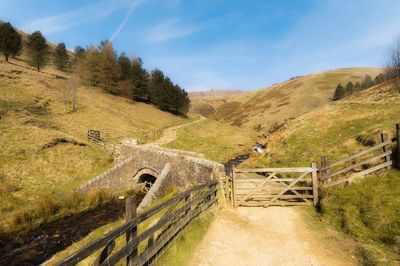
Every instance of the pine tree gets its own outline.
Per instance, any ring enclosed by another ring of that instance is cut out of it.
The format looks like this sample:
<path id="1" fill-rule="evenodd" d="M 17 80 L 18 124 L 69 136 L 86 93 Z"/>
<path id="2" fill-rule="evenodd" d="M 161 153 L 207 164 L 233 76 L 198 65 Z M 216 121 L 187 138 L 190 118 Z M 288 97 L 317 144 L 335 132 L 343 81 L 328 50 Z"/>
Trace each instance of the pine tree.
<path id="1" fill-rule="evenodd" d="M 361 83 L 361 89 L 364 90 L 369 88 L 375 85 L 373 80 L 371 76 L 367 74 Z"/>
<path id="2" fill-rule="evenodd" d="M 346 86 L 345 92 L 346 90 L 346 95 L 350 95 L 354 93 L 354 84 L 352 82 L 348 82 Z"/>
<path id="3" fill-rule="evenodd" d="M 151 73 L 149 84 L 149 88 L 148 88 L 150 96 L 150 101 L 155 104 L 159 106 L 162 105 L 164 91 L 163 90 L 165 77 L 162 71 L 158 69 L 154 69 Z"/>
<path id="4" fill-rule="evenodd" d="M 354 92 L 360 91 L 361 89 L 361 85 L 359 81 L 357 81 L 354 86 Z"/>
<path id="5" fill-rule="evenodd" d="M 130 78 L 132 74 L 132 68 L 130 59 L 123 53 L 118 57 L 118 64 L 120 72 L 119 79 L 120 80 L 126 80 Z"/>
<path id="6" fill-rule="evenodd" d="M 10 23 L 0 23 L 0 52 L 3 53 L 7 62 L 9 61 L 9 56 L 13 56 L 17 55 L 20 51 L 22 46 L 22 39 L 20 34 L 14 29 Z"/>
<path id="7" fill-rule="evenodd" d="M 75 60 L 78 60 L 83 59 L 86 53 L 86 50 L 80 46 L 76 46 L 74 50 L 75 58 Z"/>
<path id="8" fill-rule="evenodd" d="M 78 76 L 88 84 L 92 86 L 98 86 L 100 82 L 100 68 L 99 64 L 100 60 L 100 54 L 98 49 L 96 46 L 93 46 L 89 47 L 83 59 L 82 60 L 78 60 L 77 67 L 77 72 Z"/>
<path id="9" fill-rule="evenodd" d="M 28 54 L 29 56 L 29 61 L 30 65 L 35 66 L 39 72 L 41 68 L 46 65 L 47 61 L 48 54 L 49 48 L 46 42 L 46 40 L 43 36 L 40 31 L 35 31 L 35 32 L 30 35 L 29 35 L 27 43 Z"/>
<path id="10" fill-rule="evenodd" d="M 136 100 L 143 101 L 149 101 L 155 103 L 154 100 L 154 93 L 153 89 L 149 86 L 149 76 L 147 72 L 143 67 L 142 65 L 143 63 L 141 58 L 137 57 L 136 57 L 132 59 L 131 66 L 132 71 L 131 76 L 133 87 L 133 96 Z"/>
<path id="11" fill-rule="evenodd" d="M 109 92 L 113 94 L 119 94 L 122 92 L 116 87 L 117 83 L 119 72 L 116 53 L 110 41 L 106 41 L 101 43 L 100 50 L 99 71 L 100 69 L 100 82 L 99 86 L 103 88 Z"/>
<path id="12" fill-rule="evenodd" d="M 54 64 L 59 70 L 64 71 L 68 63 L 69 57 L 68 53 L 67 52 L 66 47 L 64 43 L 59 43 L 61 44 L 58 44 L 54 51 L 53 60 Z"/>
<path id="13" fill-rule="evenodd" d="M 345 97 L 346 93 L 346 92 L 342 85 L 340 84 L 338 84 L 334 93 L 333 100 L 336 101 L 341 99 Z"/>
<path id="14" fill-rule="evenodd" d="M 376 76 L 375 79 L 375 84 L 377 85 L 383 83 L 385 80 L 385 76 L 382 74 L 380 74 Z"/>

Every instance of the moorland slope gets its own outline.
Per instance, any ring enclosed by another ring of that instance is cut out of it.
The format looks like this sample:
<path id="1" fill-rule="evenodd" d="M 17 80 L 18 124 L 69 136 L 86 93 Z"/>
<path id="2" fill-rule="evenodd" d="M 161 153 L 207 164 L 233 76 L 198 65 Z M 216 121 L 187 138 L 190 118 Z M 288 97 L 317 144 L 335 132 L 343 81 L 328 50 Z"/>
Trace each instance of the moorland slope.
<path id="1" fill-rule="evenodd" d="M 378 74 L 383 70 L 376 68 L 348 68 L 327 71 L 293 78 L 287 81 L 253 92 L 233 95 L 228 101 L 217 108 L 215 113 L 209 116 L 215 119 L 238 126 L 254 129 L 261 132 L 267 131 L 276 124 L 280 124 L 286 121 L 297 117 L 300 115 L 323 106 L 331 101 L 333 94 L 338 83 L 345 84 L 349 81 L 355 82 L 361 81 L 367 73 L 374 78 Z"/>

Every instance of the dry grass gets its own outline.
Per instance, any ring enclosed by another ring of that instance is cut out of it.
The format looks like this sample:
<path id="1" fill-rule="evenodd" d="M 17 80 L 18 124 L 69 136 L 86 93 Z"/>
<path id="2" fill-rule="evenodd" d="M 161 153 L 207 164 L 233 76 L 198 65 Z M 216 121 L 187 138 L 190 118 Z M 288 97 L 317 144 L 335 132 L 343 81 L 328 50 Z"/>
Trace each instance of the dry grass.
<path id="1" fill-rule="evenodd" d="M 133 102 L 107 94 L 96 88 L 80 87 L 78 91 L 78 107 L 77 112 L 69 112 L 65 115 L 62 94 L 57 87 L 53 86 L 56 77 L 48 73 L 62 74 L 49 67 L 44 69 L 44 74 L 25 68 L 24 62 L 13 61 L 22 66 L 17 66 L 0 61 L 0 191 L 0 213 L 1 217 L 0 226 L 8 225 L 12 220 L 13 215 L 22 209 L 29 209 L 40 198 L 45 194 L 52 194 L 62 191 L 71 191 L 89 179 L 111 167 L 113 160 L 112 156 L 98 147 L 89 145 L 83 146 L 74 144 L 86 142 L 86 133 L 88 129 L 100 130 L 103 138 L 110 142 L 118 142 L 125 139 L 137 139 L 143 143 L 157 139 L 164 128 L 188 122 L 188 120 L 159 110 L 151 105 Z M 57 138 L 68 138 L 71 142 L 63 143 L 44 149 Z"/>
<path id="2" fill-rule="evenodd" d="M 350 68 L 348 69 L 340 69 L 318 73 L 301 77 L 291 80 L 254 92 L 234 95 L 229 99 L 227 103 L 217 108 L 216 113 L 210 116 L 213 118 L 243 127 L 249 128 L 260 127 L 265 131 L 275 122 L 281 123 L 289 119 L 303 114 L 329 103 L 337 84 L 340 83 L 344 84 L 350 81 L 355 81 L 360 80 L 367 74 L 374 76 L 380 73 L 381 69 L 365 68 Z"/>
<path id="3" fill-rule="evenodd" d="M 360 139 L 369 139 L 372 141 L 376 141 L 381 131 L 389 132 L 392 137 L 395 124 L 399 122 L 400 105 L 396 104 L 400 99 L 400 95 L 388 87 L 379 86 L 356 94 L 348 98 L 325 106 L 317 110 L 311 112 L 287 123 L 274 133 L 266 140 L 267 152 L 262 157 L 253 158 L 246 163 L 247 165 L 266 166 L 308 166 L 312 160 L 318 161 L 322 155 L 329 155 L 332 161 L 342 158 L 366 148 Z"/>

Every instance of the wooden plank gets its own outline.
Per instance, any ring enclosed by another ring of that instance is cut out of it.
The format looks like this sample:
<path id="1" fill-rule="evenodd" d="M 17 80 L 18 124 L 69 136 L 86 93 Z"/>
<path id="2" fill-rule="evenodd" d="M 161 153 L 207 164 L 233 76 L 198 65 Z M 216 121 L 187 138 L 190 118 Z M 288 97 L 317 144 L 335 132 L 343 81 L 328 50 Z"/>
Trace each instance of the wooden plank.
<path id="1" fill-rule="evenodd" d="M 279 199 L 312 199 L 313 197 L 313 195 L 302 194 L 298 195 L 281 195 L 277 194 L 271 195 L 266 194 L 262 195 L 250 195 L 250 197 L 249 198 L 245 198 L 246 195 L 241 194 L 237 194 L 237 200 L 241 200 L 239 201 L 239 205 L 241 201 L 245 201 L 248 199 L 269 199 L 274 198 L 274 197 L 279 195 Z"/>
<path id="2" fill-rule="evenodd" d="M 247 207 L 261 207 L 278 206 L 309 206 L 310 204 L 311 203 L 303 202 L 298 202 L 280 201 L 275 201 L 274 203 L 268 204 L 261 202 L 246 202 L 241 204 L 240 206 Z"/>
<path id="3" fill-rule="evenodd" d="M 276 190 L 280 191 L 285 186 L 269 186 L 271 187 L 261 188 L 258 189 L 254 192 L 258 192 L 262 193 L 276 191 Z M 304 187 L 301 186 L 297 187 L 292 187 L 291 190 L 304 191 L 309 190 L 313 190 L 313 187 L 308 187 L 310 186 Z M 253 188 L 254 187 L 238 187 L 237 185 L 236 189 L 239 194 L 239 192 L 250 191 L 254 191 Z"/>
<path id="4" fill-rule="evenodd" d="M 388 134 L 383 132 L 381 134 L 381 142 L 385 142 L 388 138 Z M 390 151 L 390 147 L 389 145 L 387 146 L 383 146 L 382 149 L 383 153 L 386 153 L 389 149 Z M 390 155 L 389 155 L 384 158 L 386 163 L 387 162 L 390 161 Z M 390 169 L 390 166 L 388 166 L 387 169 Z"/>
<path id="5" fill-rule="evenodd" d="M 395 136 L 397 143 L 397 169 L 400 170 L 400 123 L 396 124 L 396 138 Z"/>
<path id="6" fill-rule="evenodd" d="M 361 172 L 357 173 L 354 174 L 350 176 L 333 182 L 325 184 L 325 186 L 323 187 L 329 188 L 349 181 L 353 178 L 359 176 L 367 175 L 368 174 L 377 171 L 386 167 L 390 165 L 392 165 L 392 161 L 388 162 L 386 162 L 371 168 Z"/>
<path id="7" fill-rule="evenodd" d="M 299 180 L 297 179 L 299 178 L 282 178 L 272 179 L 267 182 L 291 182 L 297 180 L 300 182 L 301 181 L 312 181 L 312 179 L 308 177 L 306 177 Z M 236 178 L 235 181 L 235 183 L 249 183 L 253 182 L 254 183 L 258 182 L 262 182 L 266 179 L 264 178 Z M 304 172 L 307 173 L 311 173 L 309 172 Z"/>
<path id="8" fill-rule="evenodd" d="M 333 167 L 361 156 L 369 153 L 373 151 L 381 148 L 392 143 L 392 140 L 387 140 L 389 141 L 384 142 L 367 149 L 360 152 L 352 155 L 343 159 L 330 164 L 328 168 L 323 168 L 320 170 L 327 170 Z"/>
<path id="9" fill-rule="evenodd" d="M 232 172 L 231 189 L 232 195 L 231 199 L 232 203 L 232 207 L 236 207 L 235 204 L 235 178 L 236 180 L 235 175 L 235 167 L 233 164 L 232 168 Z"/>
<path id="10" fill-rule="evenodd" d="M 134 196 L 132 196 L 127 198 L 125 203 L 126 217 L 126 222 L 128 222 L 132 220 L 136 217 L 137 213 L 137 210 Z M 130 242 L 134 238 L 137 236 L 137 225 L 126 231 L 126 243 Z M 132 249 L 130 254 L 127 258 L 127 265 L 130 266 L 132 265 L 132 261 L 138 254 L 138 248 L 137 246 Z"/>
<path id="11" fill-rule="evenodd" d="M 321 178 L 324 180 L 326 180 L 336 176 L 347 172 L 365 164 L 369 163 L 387 156 L 391 154 L 392 154 L 392 150 L 389 150 L 384 153 L 382 153 L 371 158 L 367 159 L 363 161 L 349 166 L 341 169 L 336 172 L 330 174 Z"/>
<path id="12" fill-rule="evenodd" d="M 316 207 L 319 201 L 318 188 L 319 190 L 318 183 L 318 177 L 317 172 L 313 172 L 311 173 L 312 177 L 313 195 L 313 205 Z M 317 168 L 317 164 L 316 162 L 312 162 L 311 165 L 312 168 Z"/>
<path id="13" fill-rule="evenodd" d="M 221 177 L 219 179 L 221 191 L 225 206 L 226 204 L 227 206 L 227 199 L 225 187 L 225 181 L 224 183 L 225 176 Z"/>
<path id="14" fill-rule="evenodd" d="M 305 172 L 297 178 L 298 179 L 294 181 L 289 185 L 282 191 L 279 194 L 272 198 L 269 204 L 271 204 L 273 202 L 279 199 L 280 196 L 282 195 L 292 187 L 300 180 L 310 172 Z M 268 205 L 268 204 L 266 205 L 267 207 Z"/>
<path id="15" fill-rule="evenodd" d="M 236 173 L 252 173 L 267 172 L 286 173 L 300 173 L 316 171 L 318 170 L 310 167 L 298 167 L 296 168 L 262 168 L 244 169 L 246 168 L 239 169 L 235 169 Z"/>

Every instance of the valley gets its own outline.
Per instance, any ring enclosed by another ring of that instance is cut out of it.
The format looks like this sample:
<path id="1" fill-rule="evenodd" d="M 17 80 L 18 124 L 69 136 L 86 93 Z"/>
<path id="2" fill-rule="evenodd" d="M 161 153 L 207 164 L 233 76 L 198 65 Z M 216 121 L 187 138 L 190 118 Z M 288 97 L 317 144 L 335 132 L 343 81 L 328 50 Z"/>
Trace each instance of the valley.
<path id="1" fill-rule="evenodd" d="M 45 3 L 40 0 L 26 6 L 6 3 L 7 14 L 0 13 L 0 265 L 158 265 L 163 266 L 216 265 L 400 265 L 400 35 L 392 41 L 399 20 L 400 4 L 392 0 L 385 3 L 306 2 L 292 3 L 255 1 L 186 3 L 182 1 L 94 1 L 90 3 Z"/>

